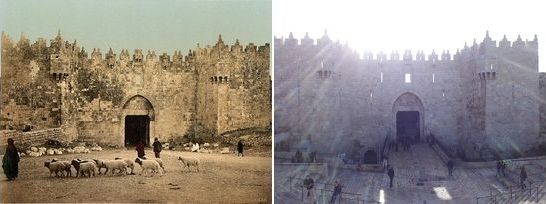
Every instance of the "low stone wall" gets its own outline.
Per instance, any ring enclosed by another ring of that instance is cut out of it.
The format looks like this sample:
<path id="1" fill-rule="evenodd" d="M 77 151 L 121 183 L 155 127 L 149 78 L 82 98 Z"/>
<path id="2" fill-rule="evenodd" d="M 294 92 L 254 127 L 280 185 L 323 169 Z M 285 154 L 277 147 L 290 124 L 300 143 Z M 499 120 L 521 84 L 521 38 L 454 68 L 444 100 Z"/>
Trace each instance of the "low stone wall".
<path id="1" fill-rule="evenodd" d="M 324 177 L 328 175 L 328 164 L 324 163 L 275 163 L 275 168 L 284 169 L 289 171 L 293 173 L 293 175 L 284 175 L 287 176 L 293 176 L 297 178 L 305 178 L 304 174 L 305 175 L 314 175 L 320 177 Z"/>
<path id="2" fill-rule="evenodd" d="M 10 138 L 14 139 L 17 144 L 41 144 L 47 141 L 48 139 L 63 138 L 63 133 L 61 128 L 53 128 L 49 129 L 46 129 L 34 131 L 26 132 L 21 132 L 13 130 L 8 130 L 0 131 L 0 145 L 7 145 L 7 139 Z"/>

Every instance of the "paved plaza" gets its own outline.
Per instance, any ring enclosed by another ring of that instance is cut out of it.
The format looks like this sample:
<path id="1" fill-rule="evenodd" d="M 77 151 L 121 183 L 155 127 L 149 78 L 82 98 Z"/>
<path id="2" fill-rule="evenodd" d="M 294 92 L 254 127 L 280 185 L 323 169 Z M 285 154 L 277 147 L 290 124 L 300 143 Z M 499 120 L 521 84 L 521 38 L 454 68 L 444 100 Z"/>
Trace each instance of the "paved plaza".
<path id="1" fill-rule="evenodd" d="M 497 203 L 546 203 L 544 188 L 546 160 L 535 160 L 526 163 L 525 167 L 529 176 L 529 180 L 533 182 L 531 191 L 517 192 L 518 188 L 519 170 L 515 161 L 513 167 L 508 169 L 506 177 L 497 177 L 496 167 L 489 167 L 473 168 L 456 166 L 452 177 L 448 177 L 448 169 L 436 152 L 426 144 L 418 144 L 413 146 L 407 151 L 393 151 L 389 153 L 390 163 L 394 168 L 395 176 L 393 188 L 389 188 L 389 178 L 385 173 L 377 172 L 363 172 L 345 168 L 327 167 L 326 174 L 322 176 L 315 176 L 311 174 L 317 184 L 316 187 L 315 198 L 319 203 L 328 202 L 331 198 L 334 180 L 339 179 L 343 185 L 343 191 L 341 203 L 388 203 L 396 204 L 419 203 L 493 203 L 491 198 L 476 198 L 481 196 L 496 195 Z M 301 180 L 310 173 L 305 166 L 283 166 L 275 165 L 275 202 L 280 203 L 300 203 L 303 197 L 305 202 L 312 202 L 306 195 L 306 190 L 302 195 Z M 509 193 L 511 185 L 514 192 L 511 199 Z M 282 162 L 277 159 L 275 164 Z M 539 199 L 537 200 L 537 186 Z"/>

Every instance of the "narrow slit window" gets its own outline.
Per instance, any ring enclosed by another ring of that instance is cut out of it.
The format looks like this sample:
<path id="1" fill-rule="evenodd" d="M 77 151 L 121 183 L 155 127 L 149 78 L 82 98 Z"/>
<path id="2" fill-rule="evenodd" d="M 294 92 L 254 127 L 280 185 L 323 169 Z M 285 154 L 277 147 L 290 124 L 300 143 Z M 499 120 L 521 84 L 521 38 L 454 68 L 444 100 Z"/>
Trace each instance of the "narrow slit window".
<path id="1" fill-rule="evenodd" d="M 405 75 L 405 83 L 411 83 L 411 74 L 407 73 Z"/>
<path id="2" fill-rule="evenodd" d="M 380 82 L 383 83 L 383 72 L 381 72 L 380 75 Z"/>
<path id="3" fill-rule="evenodd" d="M 432 73 L 432 83 L 435 83 L 435 75 L 436 74 Z"/>

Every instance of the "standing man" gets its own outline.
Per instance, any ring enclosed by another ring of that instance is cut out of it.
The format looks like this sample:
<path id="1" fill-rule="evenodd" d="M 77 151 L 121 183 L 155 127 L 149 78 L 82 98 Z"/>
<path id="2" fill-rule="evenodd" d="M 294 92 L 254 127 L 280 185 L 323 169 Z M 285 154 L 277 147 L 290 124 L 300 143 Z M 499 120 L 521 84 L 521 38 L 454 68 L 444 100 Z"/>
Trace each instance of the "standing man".
<path id="1" fill-rule="evenodd" d="M 12 181 L 18 177 L 18 164 L 20 160 L 18 150 L 14 144 L 14 140 L 10 138 L 7 140 L 8 146 L 4 155 L 2 165 L 4 173 L 8 179 L 8 181 Z"/>
<path id="2" fill-rule="evenodd" d="M 390 181 L 390 188 L 394 187 L 393 186 L 393 182 L 394 176 L 395 176 L 393 167 L 391 166 L 389 169 L 387 174 L 388 174 Z"/>
<path id="3" fill-rule="evenodd" d="M 342 190 L 342 186 L 339 180 L 336 180 L 334 184 L 334 191 L 332 197 L 330 201 L 330 204 L 334 204 L 338 196 L 341 194 Z"/>
<path id="4" fill-rule="evenodd" d="M 498 160 L 496 164 L 497 171 L 497 175 L 500 177 L 502 176 L 501 171 L 502 167 L 502 163 L 501 160 Z"/>
<path id="5" fill-rule="evenodd" d="M 450 176 L 452 176 L 454 166 L 454 162 L 453 160 L 449 160 L 447 164 L 449 175 Z"/>
<path id="6" fill-rule="evenodd" d="M 139 158 L 144 159 L 145 153 L 144 149 L 145 147 L 144 141 L 142 140 L 140 140 L 140 141 L 137 145 L 136 147 L 137 155 Z"/>
<path id="7" fill-rule="evenodd" d="M 389 165 L 388 164 L 388 158 L 389 157 L 385 156 L 383 158 L 383 165 L 384 171 L 387 171 Z"/>
<path id="8" fill-rule="evenodd" d="M 240 153 L 244 158 L 244 152 L 243 154 L 244 150 L 244 144 L 242 140 L 239 140 L 237 147 L 238 152 L 237 156 L 239 156 Z"/>
<path id="9" fill-rule="evenodd" d="M 522 190 L 524 190 L 526 188 L 525 181 L 527 178 L 527 174 L 525 169 L 523 165 L 521 168 L 520 175 L 520 185 Z"/>
<path id="10" fill-rule="evenodd" d="M 156 137 L 154 142 L 153 145 L 153 150 L 156 158 L 160 158 L 160 153 L 162 149 L 162 145 L 159 141 L 157 137 Z"/>

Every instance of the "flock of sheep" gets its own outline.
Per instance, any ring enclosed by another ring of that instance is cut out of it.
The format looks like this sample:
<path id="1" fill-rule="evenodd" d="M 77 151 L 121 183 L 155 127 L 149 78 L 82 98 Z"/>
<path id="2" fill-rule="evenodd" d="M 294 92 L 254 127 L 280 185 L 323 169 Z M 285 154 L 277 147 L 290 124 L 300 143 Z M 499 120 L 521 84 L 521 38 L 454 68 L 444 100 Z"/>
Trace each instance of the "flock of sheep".
<path id="1" fill-rule="evenodd" d="M 44 166 L 48 168 L 52 177 L 54 172 L 56 177 L 63 176 L 68 176 L 72 177 L 72 166 L 76 171 L 76 177 L 82 176 L 86 176 L 90 177 L 102 174 L 106 175 L 109 171 L 112 175 L 116 174 L 123 175 L 129 174 L 134 174 L 135 163 L 139 165 L 141 169 L 141 171 L 139 175 L 152 173 L 152 176 L 156 174 L 165 174 L 165 169 L 162 160 L 158 158 L 152 159 L 146 159 L 136 158 L 135 160 L 122 158 L 116 158 L 113 160 L 89 159 L 81 160 L 83 159 L 74 159 L 71 161 L 54 159 L 44 162 Z M 187 167 L 190 171 L 192 166 L 199 171 L 200 162 L 197 158 L 191 157 L 185 157 L 179 156 L 178 159 L 182 164 L 183 167 Z M 102 169 L 106 169 L 103 174 Z"/>

